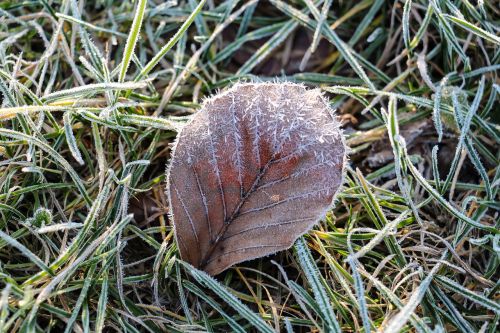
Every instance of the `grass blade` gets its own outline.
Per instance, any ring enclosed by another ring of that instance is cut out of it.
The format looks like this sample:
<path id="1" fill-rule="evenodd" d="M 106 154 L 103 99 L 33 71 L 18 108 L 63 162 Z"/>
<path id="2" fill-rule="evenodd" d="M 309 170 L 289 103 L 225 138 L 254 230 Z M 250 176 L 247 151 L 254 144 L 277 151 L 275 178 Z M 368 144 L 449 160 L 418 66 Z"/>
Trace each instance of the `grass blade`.
<path id="1" fill-rule="evenodd" d="M 488 32 L 484 30 L 461 18 L 446 14 L 442 15 L 450 21 L 464 29 L 474 34 L 479 37 L 498 45 L 500 45 L 500 37 L 499 37 Z"/>
<path id="2" fill-rule="evenodd" d="M 310 285 L 326 325 L 326 330 L 330 332 L 341 332 L 340 326 L 336 318 L 329 299 L 323 286 L 320 280 L 318 269 L 312 258 L 312 257 L 303 239 L 304 238 L 299 238 L 296 243 L 295 247 L 300 264 L 303 270 L 308 282 Z"/>
<path id="3" fill-rule="evenodd" d="M 186 263 L 182 263 L 191 276 L 199 283 L 215 292 L 220 297 L 230 306 L 253 325 L 258 331 L 266 333 L 273 333 L 274 331 L 271 327 L 267 325 L 263 319 L 240 301 L 233 295 L 221 284 L 204 272 L 198 270 Z"/>
<path id="4" fill-rule="evenodd" d="M 132 24 L 123 53 L 119 77 L 118 80 L 120 82 L 124 82 L 127 71 L 133 56 L 134 52 L 141 28 L 144 16 L 147 3 L 147 0 L 138 0 L 137 7 Z"/>
<path id="5" fill-rule="evenodd" d="M 168 52 L 179 40 L 184 34 L 191 25 L 200 12 L 204 5 L 207 0 L 201 0 L 199 4 L 194 9 L 176 33 L 161 49 L 144 67 L 138 75 L 136 76 L 135 81 L 138 81 L 149 74 L 151 71 L 160 61 Z"/>

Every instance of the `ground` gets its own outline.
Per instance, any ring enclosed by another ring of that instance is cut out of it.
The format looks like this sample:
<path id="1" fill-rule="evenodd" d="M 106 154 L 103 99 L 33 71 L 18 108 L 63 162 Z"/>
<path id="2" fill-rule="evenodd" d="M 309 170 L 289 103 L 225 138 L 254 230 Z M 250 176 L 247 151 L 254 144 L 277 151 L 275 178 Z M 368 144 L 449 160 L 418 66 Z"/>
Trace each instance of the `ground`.
<path id="1" fill-rule="evenodd" d="M 500 112 L 498 107 L 499 9 L 495 1 L 338 1 L 138 0 L 0 1 L 0 332 L 87 332 L 91 331 L 162 332 L 282 331 L 287 332 L 407 332 L 497 332 L 500 318 L 499 259 Z M 321 89 L 339 115 L 350 151 L 345 182 L 329 214 L 290 249 L 271 256 L 239 264 L 212 278 L 181 261 L 169 215 L 165 172 L 176 135 L 199 109 L 204 99 L 241 81 L 290 81 Z"/>

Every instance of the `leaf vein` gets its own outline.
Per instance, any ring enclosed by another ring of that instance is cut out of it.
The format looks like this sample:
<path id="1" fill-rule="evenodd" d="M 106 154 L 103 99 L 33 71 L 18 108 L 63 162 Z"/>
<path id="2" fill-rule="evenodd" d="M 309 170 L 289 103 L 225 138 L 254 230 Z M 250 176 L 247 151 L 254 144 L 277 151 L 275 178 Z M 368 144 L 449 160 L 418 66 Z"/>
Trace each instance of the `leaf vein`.
<path id="1" fill-rule="evenodd" d="M 330 190 L 329 188 L 323 188 L 321 189 L 315 190 L 286 198 L 261 207 L 254 208 L 244 211 L 240 212 L 239 216 L 245 215 L 250 213 L 257 212 L 271 208 L 294 200 L 306 198 L 307 197 L 318 193 L 331 191 Z"/>
<path id="2" fill-rule="evenodd" d="M 206 199 L 206 197 L 201 186 L 201 185 L 198 174 L 194 166 L 192 166 L 192 170 L 195 176 L 197 184 L 198 189 L 203 203 L 205 216 L 206 216 L 209 234 L 209 238 L 211 242 L 212 240 L 212 231 L 211 224 L 208 207 Z"/>
<path id="3" fill-rule="evenodd" d="M 301 218 L 297 219 L 282 221 L 281 221 L 274 223 L 262 225 L 257 226 L 244 229 L 236 233 L 225 236 L 223 239 L 224 240 L 234 237 L 243 233 L 249 232 L 255 230 L 262 229 L 266 229 L 278 226 L 283 226 L 306 221 L 316 219 L 315 215 L 309 217 Z"/>

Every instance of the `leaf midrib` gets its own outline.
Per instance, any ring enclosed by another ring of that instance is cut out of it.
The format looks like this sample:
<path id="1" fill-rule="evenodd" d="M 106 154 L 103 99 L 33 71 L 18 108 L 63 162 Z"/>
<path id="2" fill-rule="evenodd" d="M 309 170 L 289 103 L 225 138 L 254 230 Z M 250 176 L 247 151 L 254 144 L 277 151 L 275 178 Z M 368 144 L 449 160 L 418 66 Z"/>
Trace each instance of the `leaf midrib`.
<path id="1" fill-rule="evenodd" d="M 224 238 L 225 233 L 226 233 L 228 228 L 235 219 L 239 216 L 240 210 L 243 205 L 250 195 L 254 193 L 260 182 L 262 178 L 268 170 L 270 166 L 276 159 L 276 152 L 269 160 L 264 167 L 260 170 L 253 183 L 250 189 L 246 193 L 240 200 L 230 216 L 229 219 L 225 220 L 223 226 L 219 232 L 214 240 L 210 239 L 210 246 L 207 252 L 202 258 L 200 264 L 200 268 L 204 269 L 207 265 L 211 256 L 218 245 Z"/>

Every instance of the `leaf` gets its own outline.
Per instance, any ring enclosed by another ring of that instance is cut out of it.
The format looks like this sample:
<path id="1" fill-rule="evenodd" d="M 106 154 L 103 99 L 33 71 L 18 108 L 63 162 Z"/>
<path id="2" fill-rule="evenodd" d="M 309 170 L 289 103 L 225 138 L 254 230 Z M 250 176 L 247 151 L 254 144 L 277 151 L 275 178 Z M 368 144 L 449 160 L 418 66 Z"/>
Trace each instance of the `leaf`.
<path id="1" fill-rule="evenodd" d="M 214 275 L 237 263 L 267 255 L 290 247 L 298 237 L 308 231 L 329 209 L 343 179 L 346 150 L 339 124 L 319 90 L 306 90 L 303 86 L 290 83 L 251 83 L 240 84 L 206 101 L 203 107 L 182 130 L 179 135 L 168 172 L 168 186 L 169 201 L 181 258 L 196 267 Z"/>

